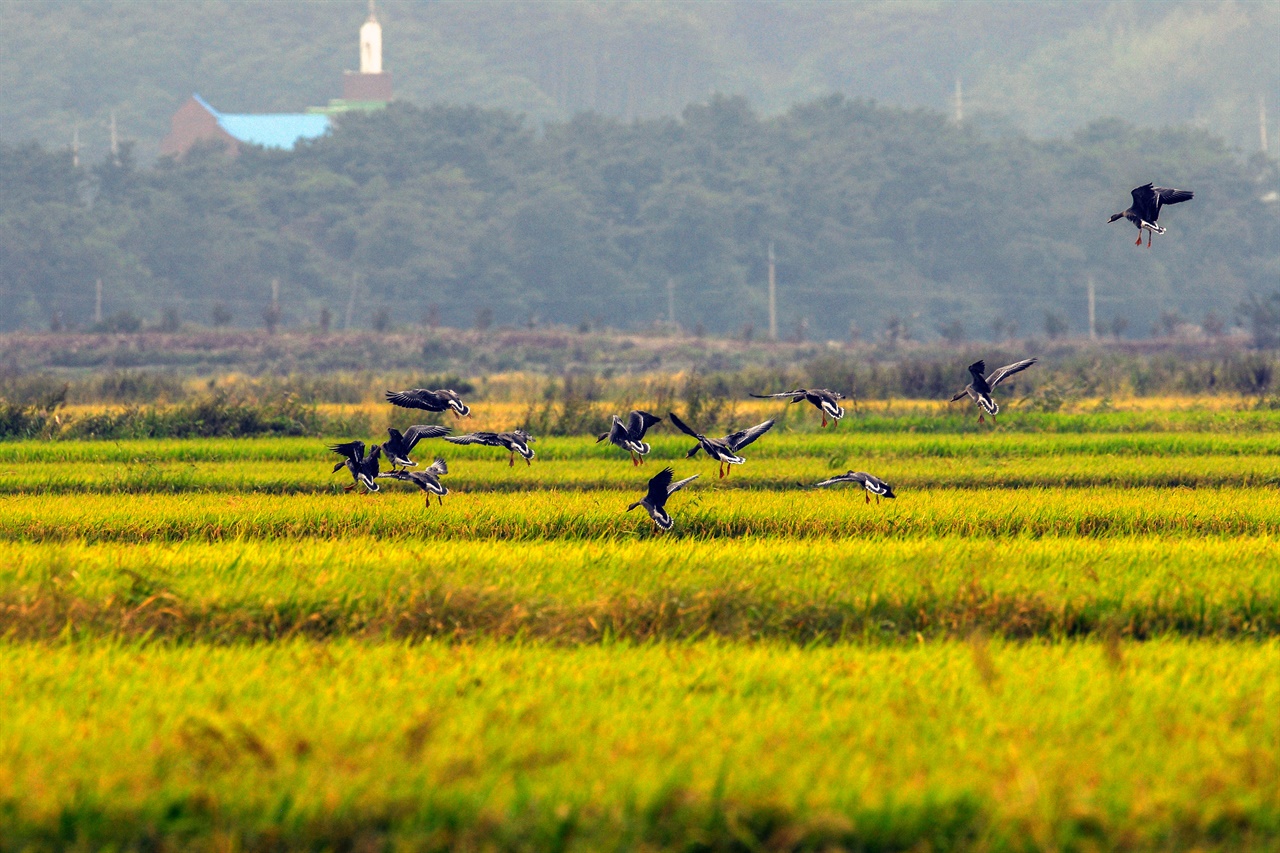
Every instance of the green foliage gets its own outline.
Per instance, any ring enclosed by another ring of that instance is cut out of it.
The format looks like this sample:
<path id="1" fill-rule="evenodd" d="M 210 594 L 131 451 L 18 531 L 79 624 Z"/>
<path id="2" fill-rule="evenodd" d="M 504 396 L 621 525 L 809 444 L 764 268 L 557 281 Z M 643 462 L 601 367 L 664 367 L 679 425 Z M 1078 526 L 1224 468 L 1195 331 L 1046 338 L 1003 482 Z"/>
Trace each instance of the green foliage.
<path id="1" fill-rule="evenodd" d="M 1163 312 L 1195 317 L 1275 285 L 1280 206 L 1255 202 L 1280 180 L 1273 160 L 1242 162 L 1227 148 L 1190 131 L 1156 134 L 1126 123 L 1100 124 L 1064 141 L 990 135 L 927 112 L 909 112 L 831 96 L 762 118 L 738 98 L 719 97 L 687 107 L 680 120 L 617 122 L 590 115 L 535 133 L 513 113 L 468 107 L 394 105 L 373 115 L 347 117 L 332 134 L 289 153 L 249 151 L 234 159 L 204 149 L 150 171 L 125 163 L 96 173 L 92 206 L 74 204 L 61 193 L 24 189 L 0 200 L 0 235 L 12 244 L 0 278 L 15 307 L 6 324 L 86 328 L 93 308 L 92 282 L 104 280 L 105 332 L 165 324 L 161 305 L 178 316 L 253 324 L 287 330 L 330 310 L 360 330 L 429 322 L 484 331 L 549 323 L 646 329 L 665 319 L 665 282 L 673 281 L 678 323 L 720 335 L 764 322 L 765 248 L 776 245 L 781 326 L 823 339 L 845 340 L 852 321 L 892 346 L 925 329 L 988 330 L 997 305 L 1002 328 L 1038 329 L 1051 311 L 1051 337 L 1068 329 L 1064 305 L 1080 304 L 1082 277 L 1112 282 L 1106 300 L 1144 329 Z M 1138 270 L 1132 245 L 1099 220 L 1126 201 L 1133 173 L 1146 174 L 1164 163 L 1171 180 L 1211 190 L 1210 199 L 1178 207 L 1176 232 L 1160 242 L 1160 266 Z M 83 178 L 62 155 L 7 147 L 0 156 L 24 186 L 60 170 L 53 186 L 75 187 Z M 1014 187 L 1071 187 L 1054 210 L 1029 209 Z M 267 295 L 275 278 L 281 282 L 280 303 L 272 309 Z"/>
<path id="2" fill-rule="evenodd" d="M 216 392 L 207 396 L 173 406 L 140 407 L 132 403 L 122 409 L 111 409 L 55 419 L 53 406 L 26 405 L 0 400 L 0 439 L 29 438 L 34 436 L 103 439 L 244 437 L 270 435 L 286 436 L 315 435 L 331 432 L 368 429 L 364 419 L 358 416 L 325 417 L 315 409 L 289 396 L 267 403 L 246 402 L 231 399 L 225 393 Z M 128 400 L 137 392 L 116 388 Z"/>

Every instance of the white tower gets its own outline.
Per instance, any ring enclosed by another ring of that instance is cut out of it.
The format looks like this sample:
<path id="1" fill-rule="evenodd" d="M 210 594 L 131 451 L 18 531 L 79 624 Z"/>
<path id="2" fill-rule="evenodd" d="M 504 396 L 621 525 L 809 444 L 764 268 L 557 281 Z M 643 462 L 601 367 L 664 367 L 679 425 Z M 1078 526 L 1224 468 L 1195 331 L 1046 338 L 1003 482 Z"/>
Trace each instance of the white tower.
<path id="1" fill-rule="evenodd" d="M 382 74 L 382 31 L 375 14 L 373 0 L 369 2 L 369 17 L 360 29 L 359 35 L 360 41 L 360 74 Z"/>

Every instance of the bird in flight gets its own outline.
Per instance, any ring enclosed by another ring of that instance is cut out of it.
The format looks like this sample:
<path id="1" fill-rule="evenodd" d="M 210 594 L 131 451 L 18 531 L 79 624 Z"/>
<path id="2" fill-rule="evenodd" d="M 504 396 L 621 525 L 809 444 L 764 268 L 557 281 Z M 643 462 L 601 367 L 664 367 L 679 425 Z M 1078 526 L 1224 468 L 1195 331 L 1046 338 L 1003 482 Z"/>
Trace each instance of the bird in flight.
<path id="1" fill-rule="evenodd" d="M 452 443 L 462 445 L 479 444 L 489 446 L 501 447 L 510 451 L 511 455 L 509 465 L 513 466 L 515 453 L 519 453 L 529 465 L 536 454 L 528 445 L 535 440 L 527 431 L 520 429 L 516 429 L 509 432 L 498 433 L 488 432 L 478 432 L 455 436 L 446 436 L 445 440 Z"/>
<path id="2" fill-rule="evenodd" d="M 449 427 L 430 425 L 414 425 L 407 428 L 403 434 L 395 428 L 388 428 L 389 439 L 381 444 L 383 452 L 393 467 L 415 467 L 417 463 L 409 459 L 409 454 L 421 439 L 443 437 L 451 431 Z"/>
<path id="3" fill-rule="evenodd" d="M 750 396 L 761 399 L 782 398 L 790 398 L 791 404 L 806 400 L 819 409 L 823 415 L 822 427 L 827 426 L 827 418 L 830 417 L 834 427 L 843 418 L 845 411 L 838 401 L 845 398 L 843 394 L 827 389 L 799 389 L 791 391 L 768 394 L 750 394 Z"/>
<path id="4" fill-rule="evenodd" d="M 662 421 L 662 417 L 640 410 L 635 410 L 630 413 L 626 425 L 618 415 L 613 416 L 610 430 L 599 435 L 595 441 L 598 443 L 607 439 L 613 444 L 630 453 L 633 465 L 643 464 L 643 457 L 651 451 L 649 443 L 642 441 L 648 429 Z"/>
<path id="5" fill-rule="evenodd" d="M 671 467 L 667 467 L 651 478 L 648 483 L 646 496 L 639 501 L 630 504 L 627 508 L 628 512 L 639 506 L 645 508 L 657 527 L 662 530 L 671 530 L 673 521 L 665 509 L 665 504 L 669 496 L 697 478 L 697 474 L 673 483 L 674 471 Z"/>
<path id="6" fill-rule="evenodd" d="M 874 476 L 864 472 L 857 472 L 850 470 L 845 474 L 837 476 L 815 484 L 815 487 L 824 487 L 832 485 L 847 483 L 856 483 L 862 486 L 867 503 L 869 503 L 873 494 L 876 498 L 878 504 L 881 497 L 893 500 L 896 496 L 891 485 L 884 481 Z"/>
<path id="7" fill-rule="evenodd" d="M 1110 217 L 1109 223 L 1124 218 L 1135 224 L 1139 232 L 1135 246 L 1141 245 L 1144 229 L 1147 233 L 1147 244 L 1150 249 L 1152 233 L 1164 234 L 1166 229 L 1156 224 L 1162 206 L 1180 203 L 1192 199 L 1195 194 L 1191 191 L 1159 187 L 1149 183 L 1131 190 L 1133 202 L 1131 207 Z"/>
<path id="8" fill-rule="evenodd" d="M 457 392 L 447 389 L 432 391 L 425 389 L 413 389 L 399 392 L 386 391 L 387 400 L 397 406 L 434 412 L 452 411 L 457 418 L 470 416 L 470 407 L 465 404 Z"/>
<path id="9" fill-rule="evenodd" d="M 710 457 L 720 462 L 720 478 L 726 476 L 726 466 L 745 463 L 746 459 L 736 454 L 740 449 L 750 444 L 774 426 L 775 421 L 771 419 L 749 428 L 732 433 L 721 439 L 711 439 L 695 431 L 682 421 L 673 413 L 669 413 L 670 420 L 681 431 L 697 439 L 699 443 L 686 454 L 686 458 L 692 458 L 700 450 L 704 450 Z"/>
<path id="10" fill-rule="evenodd" d="M 429 509 L 431 494 L 436 495 L 442 506 L 442 497 L 450 491 L 440 482 L 439 477 L 448 473 L 448 469 L 445 460 L 438 456 L 431 465 L 420 471 L 395 470 L 379 474 L 380 478 L 392 478 L 413 484 L 426 493 L 425 497 L 426 505 Z"/>
<path id="11" fill-rule="evenodd" d="M 954 402 L 966 396 L 970 397 L 983 411 L 979 418 L 979 423 L 983 423 L 987 413 L 994 417 L 999 411 L 999 406 L 991 396 L 992 390 L 1009 376 L 1022 371 L 1037 362 L 1037 358 L 1030 358 L 999 368 L 989 376 L 985 376 L 985 360 L 980 360 L 968 366 L 968 370 L 971 375 L 971 382 L 951 398 L 949 402 Z"/>
<path id="12" fill-rule="evenodd" d="M 333 466 L 333 474 L 345 467 L 353 476 L 353 484 L 344 488 L 345 491 L 350 491 L 358 485 L 363 485 L 369 493 L 379 491 L 379 486 L 375 481 L 379 474 L 381 446 L 375 444 L 366 456 L 364 442 L 357 440 L 330 446 L 330 450 L 343 456 L 344 460 Z"/>

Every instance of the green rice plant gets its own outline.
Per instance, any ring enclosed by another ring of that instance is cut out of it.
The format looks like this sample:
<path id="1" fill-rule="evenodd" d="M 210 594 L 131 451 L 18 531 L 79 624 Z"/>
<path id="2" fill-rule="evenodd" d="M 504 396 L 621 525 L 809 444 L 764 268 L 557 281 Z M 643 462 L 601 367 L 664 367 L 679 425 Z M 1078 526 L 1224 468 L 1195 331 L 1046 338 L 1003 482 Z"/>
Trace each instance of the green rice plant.
<path id="1" fill-rule="evenodd" d="M 1280 645 L 1213 643 L 1008 645 L 976 636 L 969 641 L 890 649 L 665 643 L 557 649 L 538 644 L 471 645 L 284 642 L 260 647 L 0 644 L 0 803 L 0 849 L 330 849 L 360 846 L 401 849 L 931 849 L 989 851 L 1041 849 L 1271 850 L 1280 839 Z"/>
<path id="2" fill-rule="evenodd" d="M 270 495 L 213 493 L 112 495 L 106 494 L 8 496 L 0 523 L 0 540 L 97 541 L 131 542 L 205 540 L 379 537 L 506 541 L 585 540 L 655 536 L 643 517 L 622 512 L 642 486 L 630 491 L 576 490 L 452 492 L 442 506 L 425 509 L 419 493 Z M 672 507 L 677 527 L 664 540 L 716 540 L 755 536 L 841 541 L 865 538 L 908 539 L 943 536 L 991 539 L 1063 536 L 1105 539 L 1156 535 L 1174 538 L 1217 536 L 1265 536 L 1280 533 L 1280 492 L 1250 488 L 1192 489 L 1115 488 L 1073 489 L 925 489 L 871 507 L 853 490 L 746 492 L 708 480 L 685 489 Z"/>
<path id="3" fill-rule="evenodd" d="M 163 543 L 8 542 L 0 545 L 0 634 L 31 639 L 110 636 L 192 641 L 272 640 L 282 636 L 391 638 L 529 638 L 568 644 L 718 636 L 738 640 L 766 638 L 798 643 L 898 643 L 983 632 L 999 637 L 1060 639 L 1093 634 L 1138 639 L 1164 635 L 1252 638 L 1280 635 L 1280 554 L 1275 537 L 1213 538 L 1171 544 L 1165 537 L 980 540 L 952 537 L 829 541 L 770 537 L 678 542 L 651 536 L 619 536 L 614 539 L 528 541 L 345 538 L 329 539 L 194 541 Z"/>
<path id="4" fill-rule="evenodd" d="M 1055 436 L 1003 434 L 988 437 L 899 434 L 883 436 L 770 433 L 750 448 L 748 463 L 738 467 L 718 486 L 776 490 L 799 488 L 848 469 L 869 470 L 907 492 L 921 489 L 1131 486 L 1171 487 L 1268 486 L 1280 483 L 1280 458 L 1269 440 L 1253 436 L 1185 434 Z M 334 492 L 351 481 L 345 471 L 331 472 L 337 458 L 322 441 L 311 439 L 243 440 L 209 439 L 164 441 L 24 443 L 0 444 L 0 494 L 51 493 L 167 493 L 200 491 L 290 493 Z M 533 465 L 510 467 L 508 455 L 500 449 L 456 446 L 437 440 L 420 445 L 416 455 L 423 462 L 440 453 L 451 461 L 453 487 L 465 491 L 538 491 L 546 489 L 594 490 L 639 488 L 663 464 L 712 477 L 716 468 L 703 457 L 685 462 L 688 439 L 655 436 L 648 466 L 636 470 L 615 447 L 581 438 L 543 439 L 534 444 L 538 455 Z"/>
<path id="5" fill-rule="evenodd" d="M 1074 435 L 998 432 L 979 435 L 924 435 L 908 431 L 871 435 L 843 427 L 836 431 L 812 434 L 773 429 L 745 452 L 749 460 L 806 457 L 947 458 L 978 459 L 1045 457 L 1066 458 L 1097 456 L 1280 456 L 1280 447 L 1271 436 L 1242 432 L 1102 432 Z M 205 461 L 214 462 L 329 459 L 327 444 L 358 437 L 370 443 L 387 438 L 384 432 L 378 436 L 338 434 L 325 438 L 269 438 L 135 439 L 114 441 L 0 442 L 0 464 L 31 462 L 126 462 L 140 458 L 161 461 Z M 558 461 L 574 459 L 625 462 L 628 457 L 612 445 L 594 442 L 594 436 L 536 438 L 537 459 Z M 651 432 L 647 439 L 654 447 L 650 460 L 679 460 L 694 443 L 690 438 L 665 432 Z M 440 449 L 463 458 L 507 460 L 500 448 L 460 447 L 433 439 L 419 446 L 418 456 Z"/>

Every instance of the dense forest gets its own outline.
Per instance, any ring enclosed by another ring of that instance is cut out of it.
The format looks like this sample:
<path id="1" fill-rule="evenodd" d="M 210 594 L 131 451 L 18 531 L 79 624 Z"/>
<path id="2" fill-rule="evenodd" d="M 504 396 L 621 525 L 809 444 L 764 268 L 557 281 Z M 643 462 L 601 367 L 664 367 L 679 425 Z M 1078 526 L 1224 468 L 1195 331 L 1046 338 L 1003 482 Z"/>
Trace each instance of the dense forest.
<path id="1" fill-rule="evenodd" d="M 1039 0 L 1035 2 L 732 0 L 483 3 L 376 0 L 384 27 L 386 60 L 400 98 L 415 104 L 468 104 L 513 110 L 535 122 L 564 121 L 585 110 L 621 119 L 671 117 L 713 92 L 742 96 L 764 116 L 831 94 L 952 113 L 957 78 L 962 82 L 965 115 L 1041 137 L 1063 136 L 1097 118 L 1116 115 L 1141 126 L 1194 125 L 1249 153 L 1259 147 L 1259 99 L 1266 96 L 1273 141 L 1280 112 L 1280 3 L 1184 0 Z M 356 31 L 367 13 L 366 0 L 287 0 L 148 2 L 125 0 L 0 0 L 0 141 L 62 147 L 77 133 L 91 160 L 105 152 L 111 114 L 121 133 L 137 141 L 139 160 L 149 163 L 175 109 L 196 90 L 227 112 L 299 111 L 340 96 L 342 71 L 356 66 Z"/>
<path id="2" fill-rule="evenodd" d="M 775 246 L 781 335 L 846 341 L 851 337 L 990 338 L 1085 331 L 1085 281 L 1095 281 L 1101 330 L 1135 336 L 1185 321 L 1219 329 L 1245 298 L 1266 299 L 1280 281 L 1280 213 L 1277 162 L 1258 155 L 1244 161 L 1218 138 L 1190 127 L 1153 132 L 1116 120 L 1097 121 L 1067 138 L 1044 140 L 957 124 L 942 114 L 828 96 L 766 118 L 740 98 L 718 97 L 688 107 L 680 118 L 622 121 L 590 114 L 536 128 L 509 110 L 397 104 L 378 114 L 346 116 L 334 133 L 290 152 L 194 150 L 185 160 L 141 168 L 127 150 L 90 168 L 75 168 L 68 153 L 30 145 L 0 147 L 0 318 L 4 328 L 86 328 L 94 321 L 96 279 L 103 281 L 103 323 L 117 327 L 233 324 L 389 328 L 425 323 L 462 326 L 567 324 L 638 329 L 666 320 L 669 294 L 684 329 L 737 334 L 765 331 L 768 245 Z M 1134 227 L 1105 219 L 1130 204 L 1129 188 L 1152 179 L 1196 191 L 1196 198 L 1165 213 L 1168 232 L 1150 249 L 1133 247 Z"/>

